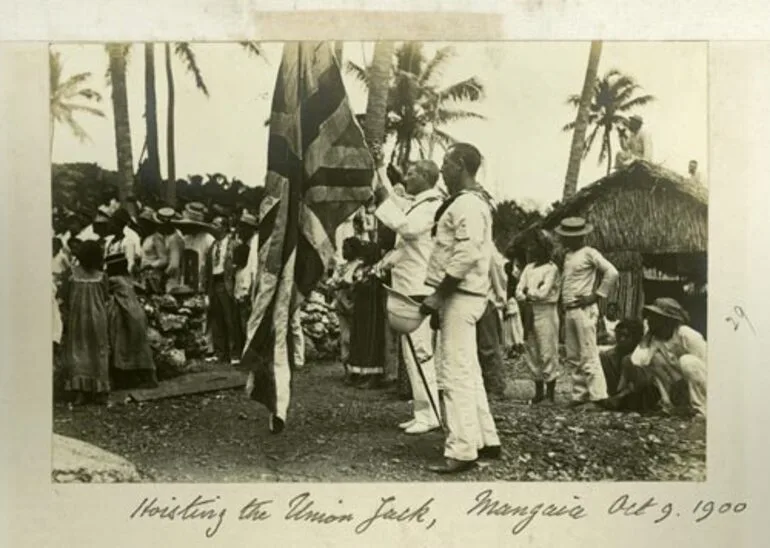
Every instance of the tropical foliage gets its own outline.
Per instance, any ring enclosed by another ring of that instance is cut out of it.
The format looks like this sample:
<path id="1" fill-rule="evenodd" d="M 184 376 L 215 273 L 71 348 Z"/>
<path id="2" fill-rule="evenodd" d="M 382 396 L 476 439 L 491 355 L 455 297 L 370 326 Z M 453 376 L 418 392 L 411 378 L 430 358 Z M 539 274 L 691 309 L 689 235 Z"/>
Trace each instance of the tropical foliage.
<path id="1" fill-rule="evenodd" d="M 601 134 L 601 145 L 598 161 L 599 165 L 607 160 L 607 174 L 611 171 L 612 160 L 612 133 L 624 131 L 629 121 L 628 117 L 634 109 L 645 106 L 656 99 L 651 95 L 641 94 L 642 88 L 632 77 L 614 69 L 607 72 L 603 78 L 595 80 L 593 96 L 589 109 L 588 121 L 589 133 L 585 140 L 584 151 L 584 159 L 588 155 L 597 137 Z M 579 108 L 581 95 L 571 95 L 568 99 L 568 103 Z M 575 127 L 574 120 L 563 127 L 564 131 L 572 131 Z"/>
<path id="2" fill-rule="evenodd" d="M 509 257 L 514 257 L 524 260 L 524 254 L 525 250 L 523 245 L 514 246 L 514 240 L 518 234 L 543 218 L 542 214 L 536 209 L 525 208 L 514 200 L 507 200 L 499 203 L 496 209 L 493 220 L 493 238 L 498 249 Z"/>
<path id="3" fill-rule="evenodd" d="M 462 108 L 463 103 L 481 101 L 484 96 L 484 87 L 477 77 L 472 77 L 444 86 L 441 81 L 443 71 L 456 54 L 454 48 L 450 46 L 440 48 L 431 58 L 427 57 L 422 42 L 405 42 L 395 49 L 388 90 L 386 134 L 396 142 L 390 160 L 403 169 L 412 158 L 415 149 L 420 158 L 432 158 L 436 144 L 444 148 L 456 141 L 444 128 L 453 122 L 466 119 L 484 119 L 481 114 Z M 345 67 L 367 88 L 372 80 L 372 66 L 364 67 L 349 61 Z"/>
<path id="4" fill-rule="evenodd" d="M 95 106 L 102 101 L 102 95 L 87 85 L 92 76 L 92 72 L 83 72 L 65 78 L 60 53 L 49 51 L 50 79 L 50 137 L 51 149 L 56 124 L 65 124 L 79 140 L 88 139 L 88 134 L 78 122 L 75 117 L 79 114 L 84 113 L 104 118 L 104 112 Z"/>

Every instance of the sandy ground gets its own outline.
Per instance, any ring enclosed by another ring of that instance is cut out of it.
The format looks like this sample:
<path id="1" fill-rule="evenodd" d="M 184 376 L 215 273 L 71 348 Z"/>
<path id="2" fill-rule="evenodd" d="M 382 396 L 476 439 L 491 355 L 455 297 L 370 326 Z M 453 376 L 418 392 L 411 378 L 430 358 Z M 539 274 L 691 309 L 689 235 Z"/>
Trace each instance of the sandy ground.
<path id="1" fill-rule="evenodd" d="M 415 437 L 403 434 L 395 425 L 409 418 L 409 404 L 388 391 L 355 389 L 342 384 L 342 367 L 338 364 L 313 364 L 295 375 L 294 398 L 286 431 L 274 436 L 267 430 L 267 411 L 236 390 L 186 396 L 143 403 L 121 403 L 107 407 L 68 408 L 64 403 L 54 405 L 54 432 L 78 438 L 130 459 L 151 479 L 161 482 L 362 481 L 447 481 L 425 469 L 441 460 L 443 437 L 441 430 Z M 705 480 L 705 420 L 600 412 L 578 412 L 565 408 L 568 381 L 561 384 L 555 407 L 534 407 L 514 401 L 493 401 L 491 405 L 503 446 L 503 459 L 451 479 L 467 481 L 513 481 L 560 480 L 583 481 Z M 523 380 L 516 383 L 521 400 L 530 398 L 531 383 Z"/>

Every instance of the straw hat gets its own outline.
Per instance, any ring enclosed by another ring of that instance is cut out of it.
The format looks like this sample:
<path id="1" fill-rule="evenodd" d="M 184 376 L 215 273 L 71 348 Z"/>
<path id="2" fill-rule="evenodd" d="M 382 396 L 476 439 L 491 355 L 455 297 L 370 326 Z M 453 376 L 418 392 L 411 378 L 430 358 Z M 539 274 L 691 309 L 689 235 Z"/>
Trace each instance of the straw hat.
<path id="1" fill-rule="evenodd" d="M 404 334 L 410 333 L 416 330 L 424 321 L 425 317 L 420 311 L 420 304 L 407 296 L 400 293 L 388 286 L 384 286 L 387 292 L 387 308 L 389 324 L 394 331 Z"/>
<path id="2" fill-rule="evenodd" d="M 173 222 L 181 227 L 197 227 L 205 230 L 209 230 L 212 228 L 210 224 L 205 222 L 206 213 L 207 213 L 206 207 L 202 204 L 197 202 L 191 202 L 186 205 L 182 213 L 182 219 Z"/>
<path id="3" fill-rule="evenodd" d="M 162 223 L 155 211 L 149 207 L 145 207 L 141 212 L 138 217 L 139 220 L 147 221 L 153 223 L 158 224 Z"/>
<path id="4" fill-rule="evenodd" d="M 570 237 L 583 236 L 593 231 L 593 226 L 584 219 L 580 217 L 569 217 L 562 220 L 559 225 L 554 230 L 559 236 Z"/>
<path id="5" fill-rule="evenodd" d="M 673 319 L 686 324 L 690 321 L 688 313 L 684 309 L 674 298 L 657 298 L 653 304 L 644 306 L 644 309 L 660 316 Z"/>
<path id="6" fill-rule="evenodd" d="M 157 213 L 157 218 L 160 223 L 166 223 L 179 220 L 180 218 L 179 214 L 171 207 L 164 207 L 159 209 Z"/>

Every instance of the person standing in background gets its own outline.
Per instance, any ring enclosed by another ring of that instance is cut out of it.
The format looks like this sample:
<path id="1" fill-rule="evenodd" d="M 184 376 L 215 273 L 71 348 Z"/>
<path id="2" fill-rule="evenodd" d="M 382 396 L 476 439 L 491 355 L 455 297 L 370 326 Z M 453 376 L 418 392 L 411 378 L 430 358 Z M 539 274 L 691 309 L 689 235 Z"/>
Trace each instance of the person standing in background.
<path id="1" fill-rule="evenodd" d="M 234 293 L 235 281 L 235 266 L 233 260 L 235 242 L 230 234 L 228 222 L 225 217 L 217 217 L 211 222 L 216 234 L 216 238 L 207 255 L 206 270 L 209 324 L 211 328 L 214 349 L 224 361 L 234 365 L 239 364 L 243 341 L 243 333 L 241 332 L 240 319 Z"/>
<path id="2" fill-rule="evenodd" d="M 216 238 L 211 234 L 213 227 L 205 221 L 207 211 L 204 205 L 196 202 L 192 202 L 186 205 L 183 211 L 181 220 L 175 222 L 183 234 L 185 247 L 183 257 L 185 284 L 189 286 L 197 293 L 205 293 L 207 286 L 207 281 L 205 277 L 205 270 L 208 253 Z"/>
<path id="3" fill-rule="evenodd" d="M 158 210 L 157 215 L 159 223 L 158 231 L 164 239 L 164 243 L 168 254 L 168 263 L 163 273 L 165 280 L 165 291 L 170 292 L 183 285 L 184 281 L 183 263 L 184 241 L 182 234 L 172 223 L 178 219 L 176 212 L 171 208 L 166 207 Z"/>
<path id="4" fill-rule="evenodd" d="M 617 269 L 595 249 L 585 245 L 585 238 L 594 228 L 581 217 L 564 218 L 555 231 L 561 238 L 567 251 L 564 258 L 561 296 L 565 314 L 564 319 L 566 354 L 566 360 L 572 375 L 573 385 L 571 407 L 596 402 L 607 398 L 607 387 L 601 365 L 597 343 L 598 299 L 607 297 L 619 277 Z M 596 286 L 600 276 L 600 284 Z"/>
<path id="5" fill-rule="evenodd" d="M 532 327 L 527 338 L 527 361 L 535 380 L 535 395 L 531 403 L 537 404 L 543 401 L 554 402 L 558 360 L 559 328 L 558 302 L 560 291 L 560 280 L 558 268 L 551 260 L 553 248 L 550 238 L 541 231 L 537 231 L 530 249 L 531 262 L 526 265 L 521 275 L 516 291 L 516 298 L 520 301 L 526 302 L 532 311 Z"/>

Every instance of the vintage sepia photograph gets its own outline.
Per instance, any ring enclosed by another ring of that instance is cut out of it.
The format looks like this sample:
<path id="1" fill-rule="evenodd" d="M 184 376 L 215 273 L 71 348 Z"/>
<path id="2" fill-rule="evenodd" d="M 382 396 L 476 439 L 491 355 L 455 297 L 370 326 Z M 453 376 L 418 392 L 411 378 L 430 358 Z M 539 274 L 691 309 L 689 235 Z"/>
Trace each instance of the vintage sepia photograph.
<path id="1" fill-rule="evenodd" d="M 706 481 L 709 110 L 706 42 L 340 42 L 51 43 L 49 48 L 51 193 L 53 438 L 51 480 L 55 483 L 114 483 L 680 481 Z"/>

